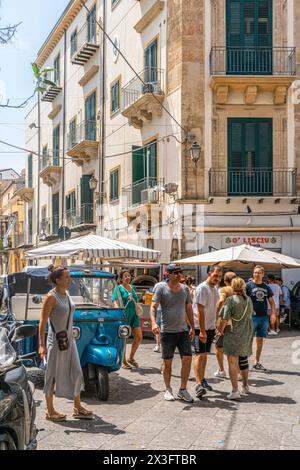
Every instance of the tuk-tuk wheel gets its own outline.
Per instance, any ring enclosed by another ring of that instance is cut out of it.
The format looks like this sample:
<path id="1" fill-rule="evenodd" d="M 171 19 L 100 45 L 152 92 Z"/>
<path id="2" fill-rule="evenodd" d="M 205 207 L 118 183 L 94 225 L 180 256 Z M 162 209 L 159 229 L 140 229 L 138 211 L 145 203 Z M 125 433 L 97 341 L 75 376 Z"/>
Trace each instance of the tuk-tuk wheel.
<path id="1" fill-rule="evenodd" d="M 96 385 L 96 392 L 97 398 L 101 401 L 106 401 L 108 400 L 109 392 L 109 384 L 108 371 L 107 369 L 103 367 L 97 366 L 96 369 L 95 379 Z"/>

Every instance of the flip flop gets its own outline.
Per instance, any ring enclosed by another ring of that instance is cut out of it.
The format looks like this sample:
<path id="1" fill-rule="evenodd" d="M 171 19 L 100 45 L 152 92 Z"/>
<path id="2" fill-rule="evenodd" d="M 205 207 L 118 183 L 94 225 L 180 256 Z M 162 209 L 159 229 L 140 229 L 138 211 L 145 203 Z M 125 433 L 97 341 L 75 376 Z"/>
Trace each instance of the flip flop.
<path id="1" fill-rule="evenodd" d="M 127 361 L 130 366 L 137 368 L 139 368 L 139 364 L 133 359 L 131 360 L 129 360 Z"/>

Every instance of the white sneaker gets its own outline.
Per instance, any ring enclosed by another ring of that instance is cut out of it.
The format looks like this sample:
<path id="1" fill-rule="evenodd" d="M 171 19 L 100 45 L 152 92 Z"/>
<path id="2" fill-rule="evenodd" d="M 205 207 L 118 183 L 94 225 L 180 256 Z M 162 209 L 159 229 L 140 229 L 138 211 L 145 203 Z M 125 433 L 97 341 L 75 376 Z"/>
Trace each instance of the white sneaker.
<path id="1" fill-rule="evenodd" d="M 238 391 L 234 392 L 231 392 L 231 393 L 227 395 L 227 399 L 232 400 L 240 400 L 241 398 L 240 392 Z"/>
<path id="2" fill-rule="evenodd" d="M 221 371 L 222 370 L 219 370 L 215 372 L 214 375 L 215 377 L 222 378 L 226 378 L 226 374 L 225 370 Z"/>
<path id="3" fill-rule="evenodd" d="M 153 349 L 153 353 L 154 352 L 160 353 L 161 349 L 160 351 L 160 346 L 156 345 Z"/>
<path id="4" fill-rule="evenodd" d="M 278 333 L 274 330 L 272 330 L 268 332 L 268 335 L 273 336 L 277 335 Z"/>
<path id="5" fill-rule="evenodd" d="M 277 329 L 275 330 L 278 335 L 280 333 L 280 329 Z"/>
<path id="6" fill-rule="evenodd" d="M 175 401 L 175 398 L 173 394 L 171 387 L 170 389 L 167 389 L 164 395 L 164 399 L 167 401 Z"/>
<path id="7" fill-rule="evenodd" d="M 241 389 L 242 394 L 250 394 L 249 385 L 245 385 L 247 386 L 242 386 L 242 391 Z"/>

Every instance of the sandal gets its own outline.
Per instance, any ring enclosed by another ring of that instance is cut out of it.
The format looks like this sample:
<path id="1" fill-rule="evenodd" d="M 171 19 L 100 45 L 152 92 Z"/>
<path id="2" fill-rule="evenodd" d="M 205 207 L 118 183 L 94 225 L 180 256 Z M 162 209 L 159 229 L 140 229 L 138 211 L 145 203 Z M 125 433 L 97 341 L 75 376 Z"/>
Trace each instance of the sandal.
<path id="1" fill-rule="evenodd" d="M 55 422 L 61 422 L 66 421 L 66 415 L 59 413 L 55 411 L 52 413 L 46 412 L 46 420 L 52 421 Z"/>
<path id="2" fill-rule="evenodd" d="M 73 417 L 76 419 L 94 419 L 93 412 L 89 411 L 82 407 L 78 408 L 80 409 L 74 408 L 73 411 L 74 409 Z"/>
<path id="3" fill-rule="evenodd" d="M 126 363 L 127 364 L 122 364 L 122 368 L 124 369 L 131 370 L 132 368 L 130 364 Z"/>
<path id="4" fill-rule="evenodd" d="M 134 367 L 137 368 L 139 367 L 139 364 L 133 359 L 129 360 L 127 362 L 129 365 Z"/>

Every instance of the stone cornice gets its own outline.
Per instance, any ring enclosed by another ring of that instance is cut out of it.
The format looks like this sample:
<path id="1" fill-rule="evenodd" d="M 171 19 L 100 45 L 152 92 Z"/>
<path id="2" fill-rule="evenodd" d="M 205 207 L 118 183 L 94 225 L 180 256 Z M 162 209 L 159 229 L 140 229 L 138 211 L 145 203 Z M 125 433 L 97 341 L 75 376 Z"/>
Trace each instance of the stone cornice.
<path id="1" fill-rule="evenodd" d="M 163 10 L 165 1 L 160 0 L 156 0 L 152 7 L 147 11 L 134 27 L 137 32 L 140 33 L 150 24 L 159 13 Z"/>
<path id="2" fill-rule="evenodd" d="M 64 32 L 70 25 L 78 14 L 82 7 L 81 0 L 71 0 L 63 13 L 41 48 L 38 53 L 36 61 L 37 65 L 41 68 L 44 64 L 60 40 L 63 36 Z"/>

